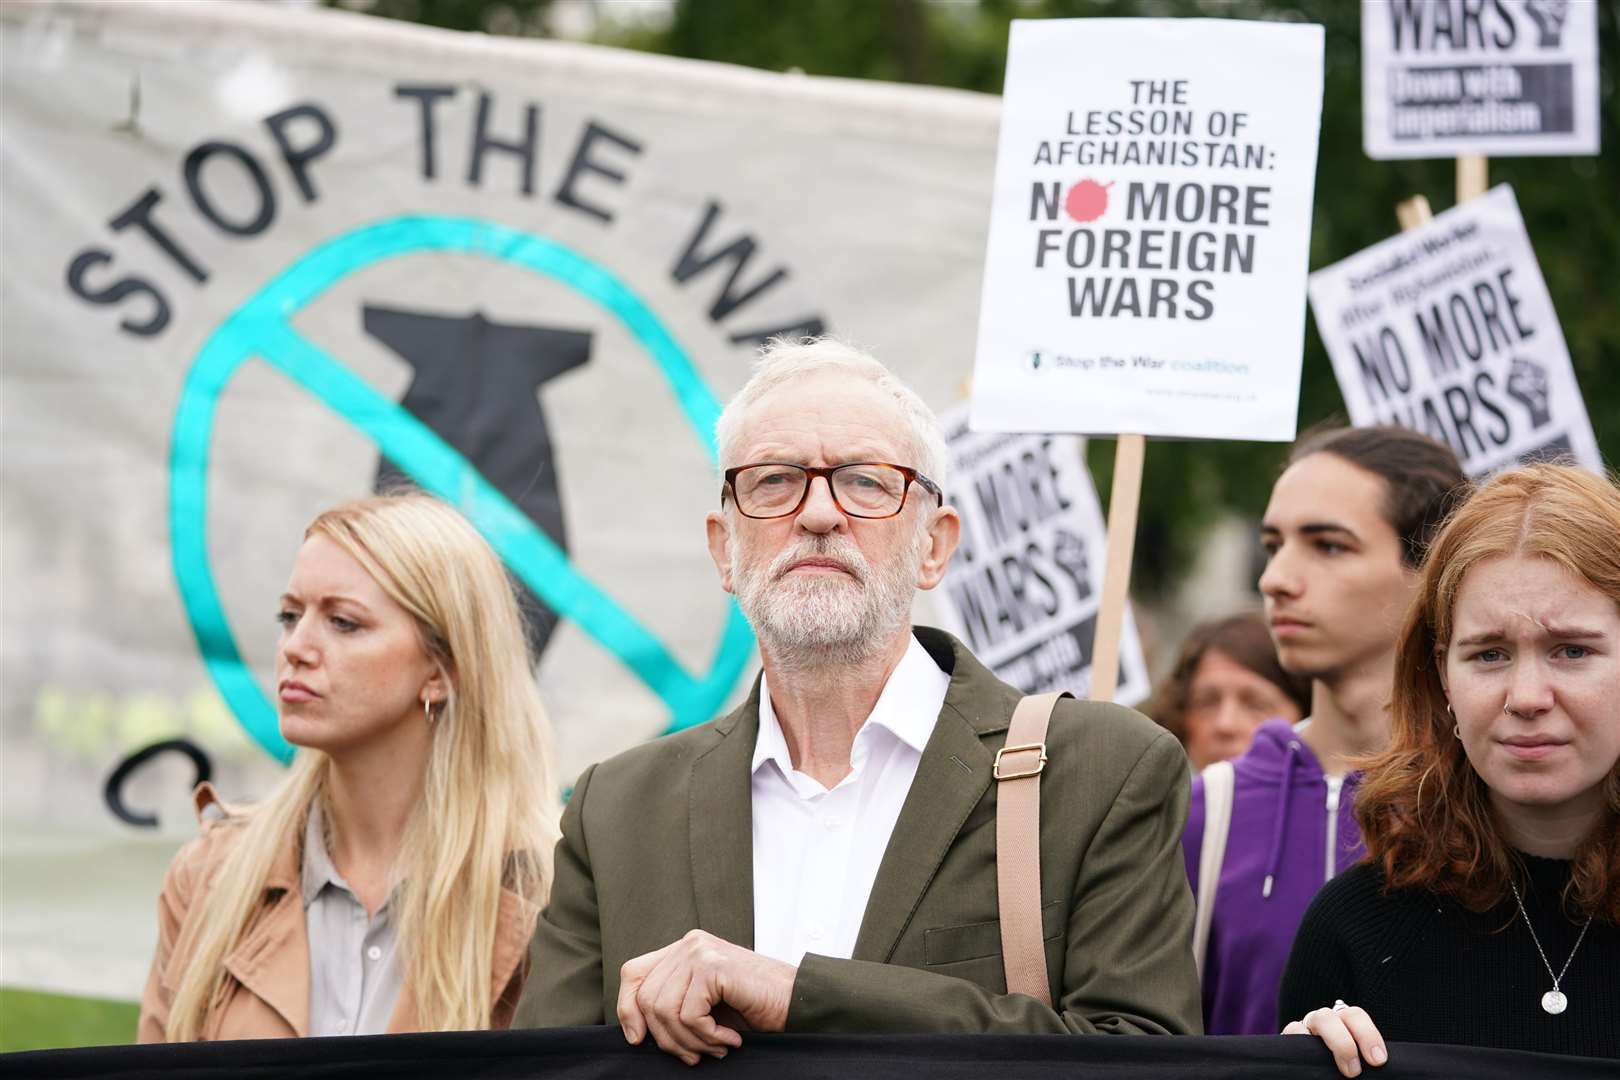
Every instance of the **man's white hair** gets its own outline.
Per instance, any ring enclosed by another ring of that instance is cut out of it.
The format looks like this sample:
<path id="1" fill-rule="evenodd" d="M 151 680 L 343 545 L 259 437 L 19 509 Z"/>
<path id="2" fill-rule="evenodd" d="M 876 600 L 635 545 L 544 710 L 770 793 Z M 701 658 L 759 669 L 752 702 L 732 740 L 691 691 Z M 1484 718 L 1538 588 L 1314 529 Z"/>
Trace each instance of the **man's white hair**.
<path id="1" fill-rule="evenodd" d="M 945 441 L 937 418 L 923 400 L 878 360 L 853 345 L 833 337 L 809 337 L 797 339 L 775 338 L 768 342 L 757 359 L 751 377 L 725 407 L 716 424 L 716 436 L 721 469 L 744 463 L 736 459 L 748 408 L 774 390 L 798 378 L 827 371 L 840 371 L 867 380 L 891 396 L 906 424 L 913 460 L 896 462 L 918 470 L 944 489 L 947 455 Z"/>

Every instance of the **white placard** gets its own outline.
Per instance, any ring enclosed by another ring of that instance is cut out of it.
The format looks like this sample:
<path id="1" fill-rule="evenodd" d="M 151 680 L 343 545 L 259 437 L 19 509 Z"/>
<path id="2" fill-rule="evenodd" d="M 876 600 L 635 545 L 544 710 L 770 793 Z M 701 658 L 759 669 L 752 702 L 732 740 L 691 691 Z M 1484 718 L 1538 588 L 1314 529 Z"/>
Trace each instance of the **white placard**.
<path id="1" fill-rule="evenodd" d="M 1304 291 L 1321 102 L 1323 35 L 1319 26 L 1228 20 L 1075 19 L 1012 22 L 972 400 L 975 430 L 1115 434 L 1283 441 L 1295 435 L 1304 317 Z"/>
<path id="2" fill-rule="evenodd" d="M 937 593 L 937 621 L 965 642 L 973 653 L 1001 678 L 1029 694 L 1065 689 L 1084 699 L 1089 692 L 1093 643 L 1101 597 L 1106 531 L 1096 490 L 1082 458 L 1083 440 L 1067 435 L 994 434 L 969 431 L 965 405 L 941 417 L 951 455 L 946 498 L 962 518 L 962 542 Z M 1114 700 L 1131 705 L 1147 697 L 1149 686 L 1135 624 L 1127 607 L 1121 633 L 1120 676 Z"/>
<path id="3" fill-rule="evenodd" d="M 1481 476 L 1529 459 L 1571 457 L 1588 468 L 1601 469 L 1601 458 L 1554 308 L 1511 188 L 1503 184 L 1434 218 L 1421 228 L 1402 233 L 1310 276 L 1311 307 L 1353 422 L 1358 425 L 1397 424 L 1423 432 L 1452 446 L 1469 476 Z"/>
<path id="4" fill-rule="evenodd" d="M 1586 0 L 1362 0 L 1364 146 L 1368 157 L 1380 160 L 1476 155 L 1499 156 L 1596 155 L 1600 151 L 1597 24 L 1597 2 Z"/>

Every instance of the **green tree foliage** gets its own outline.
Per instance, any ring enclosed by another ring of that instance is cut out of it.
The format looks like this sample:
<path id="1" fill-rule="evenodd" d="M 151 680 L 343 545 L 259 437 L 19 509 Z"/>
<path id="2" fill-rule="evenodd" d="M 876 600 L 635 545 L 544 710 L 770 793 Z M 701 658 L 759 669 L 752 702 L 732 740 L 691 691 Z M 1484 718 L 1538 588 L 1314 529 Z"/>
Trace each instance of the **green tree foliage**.
<path id="1" fill-rule="evenodd" d="M 1312 270 L 1337 261 L 1395 233 L 1394 205 L 1413 194 L 1426 194 L 1437 213 L 1454 203 L 1455 177 L 1453 160 L 1374 162 L 1362 153 L 1360 7 L 1354 0 L 791 0 L 678 0 L 668 27 L 603 31 L 606 42 L 684 57 L 819 75 L 923 83 L 999 93 L 1004 77 L 1008 25 L 1012 18 L 1170 16 L 1226 17 L 1322 23 L 1327 33 L 1324 109 L 1310 257 Z M 1492 159 L 1490 182 L 1513 184 L 1562 324 L 1606 460 L 1620 465 L 1620 224 L 1620 103 L 1615 98 L 1620 36 L 1615 4 L 1599 4 L 1602 157 Z M 1259 515 L 1286 448 L 1260 443 L 1154 441 L 1149 445 L 1134 587 L 1150 595 L 1174 580 L 1199 543 L 1204 525 L 1227 512 Z M 1345 420 L 1344 405 L 1313 321 L 1308 321 L 1299 419 L 1302 428 Z M 376 0 L 373 10 L 414 5 L 469 9 L 491 0 Z M 1112 442 L 1097 443 L 1090 462 L 1105 493 L 1111 478 Z"/>

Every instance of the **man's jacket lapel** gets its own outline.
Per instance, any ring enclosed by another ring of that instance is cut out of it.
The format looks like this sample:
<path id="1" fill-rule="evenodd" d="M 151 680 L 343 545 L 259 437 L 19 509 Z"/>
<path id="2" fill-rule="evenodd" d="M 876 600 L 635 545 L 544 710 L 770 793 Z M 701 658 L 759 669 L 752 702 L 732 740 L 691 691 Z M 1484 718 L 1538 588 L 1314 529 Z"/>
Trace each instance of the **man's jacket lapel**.
<path id="1" fill-rule="evenodd" d="M 943 669 L 949 664 L 952 676 L 947 695 L 874 881 L 852 958 L 886 963 L 955 838 L 992 781 L 993 752 L 985 746 L 980 736 L 1004 730 L 1019 696 L 945 635 L 927 628 L 915 628 L 916 636 Z"/>
<path id="2" fill-rule="evenodd" d="M 753 948 L 754 924 L 752 884 L 751 763 L 757 735 L 760 682 L 757 678 L 748 699 L 715 725 L 716 742 L 692 762 L 689 793 L 689 852 L 699 928 L 746 948 Z"/>

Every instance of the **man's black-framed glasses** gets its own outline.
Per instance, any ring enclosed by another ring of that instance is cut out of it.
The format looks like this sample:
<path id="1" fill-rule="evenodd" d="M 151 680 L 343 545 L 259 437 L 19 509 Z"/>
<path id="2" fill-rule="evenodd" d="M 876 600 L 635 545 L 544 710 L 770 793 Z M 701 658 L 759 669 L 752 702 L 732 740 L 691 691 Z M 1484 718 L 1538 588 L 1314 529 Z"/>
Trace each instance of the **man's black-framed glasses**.
<path id="1" fill-rule="evenodd" d="M 942 490 L 922 473 L 907 467 L 883 462 L 855 462 L 832 467 L 810 467 L 785 463 L 756 463 L 724 470 L 723 502 L 726 488 L 732 492 L 738 511 L 747 517 L 766 520 L 796 514 L 806 501 L 811 481 L 818 477 L 826 479 L 834 502 L 844 514 L 854 517 L 879 520 L 900 514 L 912 483 L 920 485 L 943 504 Z"/>

